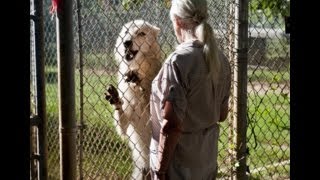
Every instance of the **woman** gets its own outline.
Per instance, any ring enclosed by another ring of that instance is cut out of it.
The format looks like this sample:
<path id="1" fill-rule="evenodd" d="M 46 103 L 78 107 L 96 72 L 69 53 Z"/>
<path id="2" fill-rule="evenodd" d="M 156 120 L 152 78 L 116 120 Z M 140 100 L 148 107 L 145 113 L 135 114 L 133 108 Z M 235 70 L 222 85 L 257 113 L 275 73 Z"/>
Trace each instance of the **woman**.
<path id="1" fill-rule="evenodd" d="M 192 179 L 196 180 L 203 179 L 215 179 L 217 174 L 217 158 L 219 129 L 218 122 L 226 119 L 228 112 L 228 103 L 230 91 L 230 68 L 229 63 L 225 57 L 218 49 L 211 26 L 206 21 L 208 16 L 207 11 L 207 4 L 206 0 L 173 0 L 170 12 L 170 18 L 173 24 L 175 34 L 179 44 L 171 55 L 166 60 L 152 84 L 152 91 L 150 99 L 150 105 L 152 128 L 152 137 L 150 147 L 150 164 L 153 179 L 171 179 L 175 180 Z"/>

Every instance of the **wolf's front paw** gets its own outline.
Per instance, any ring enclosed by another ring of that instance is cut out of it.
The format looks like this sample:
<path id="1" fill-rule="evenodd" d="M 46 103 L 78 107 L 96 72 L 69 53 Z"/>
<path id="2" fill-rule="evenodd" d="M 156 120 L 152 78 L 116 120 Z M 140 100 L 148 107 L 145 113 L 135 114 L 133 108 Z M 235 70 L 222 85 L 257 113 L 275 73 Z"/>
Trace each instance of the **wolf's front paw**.
<path id="1" fill-rule="evenodd" d="M 111 103 L 109 104 L 121 104 L 121 99 L 120 101 L 119 95 L 117 90 L 114 86 L 110 84 L 107 89 L 105 93 L 105 99 Z"/>
<path id="2" fill-rule="evenodd" d="M 140 80 L 139 75 L 138 77 L 138 72 L 135 70 L 131 70 L 124 74 L 125 75 L 124 79 L 125 77 L 125 82 L 131 82 L 137 84 L 139 84 Z"/>

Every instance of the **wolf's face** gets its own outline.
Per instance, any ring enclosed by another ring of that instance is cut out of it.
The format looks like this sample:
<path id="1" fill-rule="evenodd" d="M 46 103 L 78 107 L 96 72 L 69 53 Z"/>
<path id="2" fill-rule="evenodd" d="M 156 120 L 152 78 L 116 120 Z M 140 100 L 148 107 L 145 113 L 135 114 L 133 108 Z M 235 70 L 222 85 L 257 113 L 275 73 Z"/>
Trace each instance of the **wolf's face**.
<path id="1" fill-rule="evenodd" d="M 152 25 L 145 21 L 141 20 L 135 20 L 127 23 L 123 26 L 117 41 L 115 51 L 121 55 L 123 59 L 124 59 L 128 62 L 132 61 L 134 59 L 139 56 L 141 59 L 141 56 L 151 56 L 155 55 L 156 56 L 157 55 L 152 53 L 160 53 L 155 51 L 158 49 L 154 47 L 158 47 L 157 41 L 157 37 L 160 31 L 161 30 L 157 27 Z"/>

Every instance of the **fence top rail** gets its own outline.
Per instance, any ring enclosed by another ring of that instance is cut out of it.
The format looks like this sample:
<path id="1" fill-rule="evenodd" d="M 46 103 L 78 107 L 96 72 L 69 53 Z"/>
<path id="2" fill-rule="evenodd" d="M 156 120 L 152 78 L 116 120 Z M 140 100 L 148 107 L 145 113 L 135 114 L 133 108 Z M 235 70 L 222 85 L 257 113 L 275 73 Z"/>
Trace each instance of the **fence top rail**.
<path id="1" fill-rule="evenodd" d="M 264 38 L 276 38 L 285 37 L 289 35 L 290 34 L 286 34 L 284 30 L 279 28 L 267 28 L 255 27 L 252 27 L 248 28 L 248 37 L 252 37 L 257 38 L 257 37 Z M 217 37 L 224 37 L 227 33 L 228 32 L 224 29 L 215 29 Z"/>

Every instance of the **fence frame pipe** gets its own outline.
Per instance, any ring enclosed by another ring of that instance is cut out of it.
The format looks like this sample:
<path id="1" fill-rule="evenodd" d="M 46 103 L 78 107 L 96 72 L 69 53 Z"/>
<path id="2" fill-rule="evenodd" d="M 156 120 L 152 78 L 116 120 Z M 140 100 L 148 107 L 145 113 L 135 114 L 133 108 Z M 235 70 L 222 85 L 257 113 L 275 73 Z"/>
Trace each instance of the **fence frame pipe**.
<path id="1" fill-rule="evenodd" d="M 59 119 L 60 141 L 60 179 L 65 180 L 76 180 L 76 139 L 77 129 L 75 117 L 75 82 L 74 78 L 75 72 L 74 66 L 73 37 L 73 14 L 72 7 L 73 1 L 69 0 L 61 1 L 59 2 L 62 4 L 58 4 L 56 14 L 57 42 L 58 73 L 58 80 L 59 102 Z"/>

